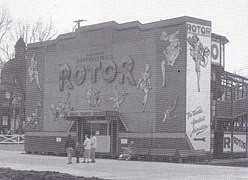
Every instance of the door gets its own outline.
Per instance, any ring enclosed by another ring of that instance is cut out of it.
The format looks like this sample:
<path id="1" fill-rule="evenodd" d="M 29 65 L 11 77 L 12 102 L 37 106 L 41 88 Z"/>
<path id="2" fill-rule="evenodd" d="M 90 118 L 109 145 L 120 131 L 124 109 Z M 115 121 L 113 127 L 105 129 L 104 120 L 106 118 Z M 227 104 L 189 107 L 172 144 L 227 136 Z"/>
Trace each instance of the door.
<path id="1" fill-rule="evenodd" d="M 108 122 L 99 122 L 95 121 L 94 123 L 93 120 L 90 124 L 91 128 L 91 132 L 95 132 L 96 133 L 97 141 L 97 147 L 96 152 L 103 153 L 110 153 L 110 130 L 109 132 L 110 125 L 109 127 L 110 123 Z"/>

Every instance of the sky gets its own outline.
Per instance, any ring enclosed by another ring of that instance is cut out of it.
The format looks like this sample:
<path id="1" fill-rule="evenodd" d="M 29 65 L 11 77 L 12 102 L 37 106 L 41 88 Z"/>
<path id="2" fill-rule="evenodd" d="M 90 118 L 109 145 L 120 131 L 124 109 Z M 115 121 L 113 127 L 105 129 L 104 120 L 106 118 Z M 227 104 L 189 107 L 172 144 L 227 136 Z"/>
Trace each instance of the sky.
<path id="1" fill-rule="evenodd" d="M 37 21 L 38 19 L 47 20 L 52 20 L 59 33 L 64 33 L 70 31 L 75 24 L 72 22 L 79 19 L 84 19 L 88 21 L 82 23 L 81 26 L 94 24 L 111 21 L 115 21 L 118 23 L 123 23 L 133 21 L 139 21 L 143 24 L 182 16 L 189 16 L 211 21 L 212 23 L 212 32 L 224 36 L 226 36 L 229 41 L 226 45 L 226 59 L 225 70 L 232 72 L 247 73 L 239 70 L 246 68 L 248 74 L 248 0 L 163 0 L 0 0 L 0 7 L 6 8 L 14 22 L 22 21 L 27 22 Z"/>

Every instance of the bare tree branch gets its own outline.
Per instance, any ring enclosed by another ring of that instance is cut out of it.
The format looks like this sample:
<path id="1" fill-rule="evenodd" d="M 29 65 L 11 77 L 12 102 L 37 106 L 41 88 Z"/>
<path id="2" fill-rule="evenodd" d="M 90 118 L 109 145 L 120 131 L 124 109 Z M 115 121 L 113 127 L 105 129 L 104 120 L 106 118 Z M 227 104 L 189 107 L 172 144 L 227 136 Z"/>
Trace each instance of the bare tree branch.
<path id="1" fill-rule="evenodd" d="M 51 20 L 46 23 L 40 20 L 37 21 L 37 22 L 33 24 L 27 23 L 19 23 L 17 27 L 15 29 L 15 34 L 16 35 L 12 36 L 16 38 L 13 40 L 17 41 L 21 36 L 23 38 L 25 43 L 27 44 L 29 43 L 40 42 L 53 39 L 57 35 L 57 31 L 55 29 Z"/>
<path id="2" fill-rule="evenodd" d="M 3 6 L 0 10 L 0 58 L 1 60 L 7 58 L 7 60 L 10 55 L 7 51 L 8 47 L 6 43 L 7 37 L 10 34 L 8 34 L 10 31 L 12 23 L 12 21 L 10 17 L 7 12 L 7 11 Z"/>
<path id="3" fill-rule="evenodd" d="M 7 15 L 6 10 L 5 12 L 3 8 L 1 13 L 0 16 L 0 59 L 4 59 L 8 60 L 12 58 L 13 58 L 14 52 L 14 45 L 21 36 L 26 44 L 37 42 L 40 42 L 48 40 L 50 40 L 56 37 L 57 33 L 57 32 L 54 27 L 52 20 L 50 20 L 46 22 L 41 20 L 37 20 L 35 23 L 21 22 L 18 23 L 14 26 L 10 26 L 12 25 L 12 21 L 11 20 Z"/>
<path id="4" fill-rule="evenodd" d="M 4 37 L 9 30 L 10 30 L 12 21 L 7 13 L 7 11 L 2 7 L 0 10 L 0 44 L 1 44 Z"/>

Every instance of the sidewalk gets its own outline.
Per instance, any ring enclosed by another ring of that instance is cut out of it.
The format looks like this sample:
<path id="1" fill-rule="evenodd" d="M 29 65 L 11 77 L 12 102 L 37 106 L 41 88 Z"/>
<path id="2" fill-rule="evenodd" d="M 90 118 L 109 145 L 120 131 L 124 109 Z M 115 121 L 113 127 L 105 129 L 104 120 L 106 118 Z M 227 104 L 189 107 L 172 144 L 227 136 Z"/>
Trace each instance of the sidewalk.
<path id="1" fill-rule="evenodd" d="M 24 144 L 0 144 L 0 152 L 1 150 L 10 151 L 24 151 Z"/>
<path id="2" fill-rule="evenodd" d="M 220 166 L 202 165 L 186 164 L 182 164 L 159 162 L 152 162 L 130 161 L 124 161 L 105 159 L 97 159 L 97 162 L 94 164 L 82 164 L 84 163 L 76 164 L 75 162 L 75 158 L 73 164 L 67 166 L 67 161 L 66 157 L 35 155 L 24 154 L 24 152 L 10 151 L 6 151 L 0 150 L 0 167 L 8 167 L 12 169 L 21 170 L 51 171 L 54 171 L 71 174 L 76 176 L 93 177 L 93 176 L 106 179 L 129 180 L 166 180 L 170 179 L 177 180 L 216 180 L 214 179 L 223 180 L 248 180 L 248 167 L 234 167 Z"/>
<path id="3" fill-rule="evenodd" d="M 248 169 L 248 157 L 244 158 L 240 158 L 232 159 L 215 159 L 210 161 L 209 165 L 217 165 L 228 166 L 232 166 L 247 167 Z"/>

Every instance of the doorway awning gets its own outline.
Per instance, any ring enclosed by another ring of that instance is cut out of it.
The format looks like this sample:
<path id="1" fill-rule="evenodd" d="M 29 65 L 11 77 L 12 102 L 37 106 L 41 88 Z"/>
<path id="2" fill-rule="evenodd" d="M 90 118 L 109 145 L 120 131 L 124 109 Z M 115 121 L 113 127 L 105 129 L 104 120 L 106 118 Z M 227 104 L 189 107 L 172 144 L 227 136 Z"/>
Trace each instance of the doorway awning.
<path id="1" fill-rule="evenodd" d="M 123 125 L 125 127 L 126 131 L 130 131 L 129 130 L 123 118 L 118 111 L 108 111 L 90 110 L 79 110 L 75 111 L 72 111 L 64 112 L 64 118 L 65 120 L 74 121 L 81 121 L 85 119 L 87 117 L 118 117 L 118 118 Z"/>

